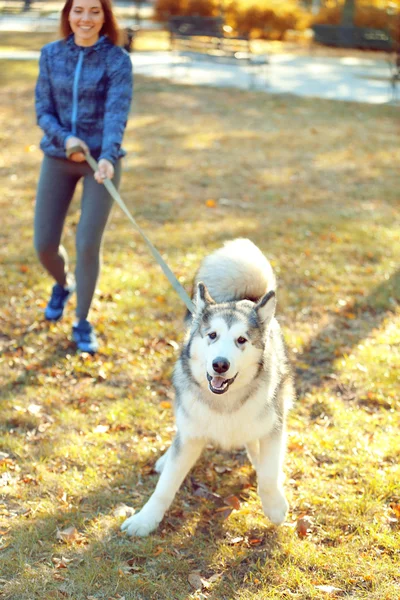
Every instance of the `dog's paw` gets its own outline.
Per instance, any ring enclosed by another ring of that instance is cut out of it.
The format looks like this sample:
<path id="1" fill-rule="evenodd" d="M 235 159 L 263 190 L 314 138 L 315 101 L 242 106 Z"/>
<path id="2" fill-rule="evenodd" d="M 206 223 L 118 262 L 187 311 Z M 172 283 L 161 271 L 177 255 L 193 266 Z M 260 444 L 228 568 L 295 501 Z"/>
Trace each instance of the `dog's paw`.
<path id="1" fill-rule="evenodd" d="M 279 489 L 274 490 L 270 490 L 267 492 L 260 494 L 264 513 L 274 525 L 281 525 L 285 520 L 288 510 L 289 506 L 283 491 Z"/>
<path id="2" fill-rule="evenodd" d="M 160 521 L 154 518 L 150 518 L 141 512 L 138 513 L 125 520 L 121 527 L 121 530 L 126 532 L 130 536 L 137 536 L 144 537 L 148 535 L 155 530 L 158 525 Z"/>

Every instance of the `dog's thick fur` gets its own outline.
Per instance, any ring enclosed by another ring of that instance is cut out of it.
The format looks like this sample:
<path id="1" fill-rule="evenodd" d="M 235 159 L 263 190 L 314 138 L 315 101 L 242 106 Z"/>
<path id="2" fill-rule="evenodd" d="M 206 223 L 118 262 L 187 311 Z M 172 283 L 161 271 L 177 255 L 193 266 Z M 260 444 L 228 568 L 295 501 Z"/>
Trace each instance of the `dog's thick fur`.
<path id="1" fill-rule="evenodd" d="M 199 457 L 206 443 L 212 442 L 225 449 L 246 446 L 249 457 L 257 472 L 259 493 L 265 514 L 275 525 L 284 522 L 288 507 L 282 485 L 282 466 L 285 450 L 285 427 L 286 415 L 294 397 L 293 384 L 280 327 L 275 318 L 275 278 L 270 264 L 257 247 L 249 240 L 237 239 L 226 244 L 203 261 L 195 280 L 197 291 L 195 312 L 192 316 L 180 357 L 175 367 L 174 382 L 176 393 L 176 416 L 177 432 L 171 447 L 157 462 L 156 469 L 161 475 L 153 494 L 142 510 L 125 521 L 121 527 L 130 535 L 146 536 L 158 526 L 187 474 Z"/>

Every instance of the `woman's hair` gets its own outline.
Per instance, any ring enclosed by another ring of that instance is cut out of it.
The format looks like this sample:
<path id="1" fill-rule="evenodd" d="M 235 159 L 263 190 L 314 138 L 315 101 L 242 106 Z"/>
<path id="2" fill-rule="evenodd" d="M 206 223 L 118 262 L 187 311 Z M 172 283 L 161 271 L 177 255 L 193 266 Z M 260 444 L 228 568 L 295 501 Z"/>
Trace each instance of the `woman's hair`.
<path id="1" fill-rule="evenodd" d="M 115 46 L 120 42 L 121 36 L 117 22 L 113 12 L 112 0 L 99 0 L 104 14 L 104 23 L 99 35 L 106 35 Z M 73 4 L 73 0 L 66 0 L 63 8 L 61 14 L 60 29 L 61 35 L 65 40 L 72 32 L 69 21 L 69 15 Z"/>

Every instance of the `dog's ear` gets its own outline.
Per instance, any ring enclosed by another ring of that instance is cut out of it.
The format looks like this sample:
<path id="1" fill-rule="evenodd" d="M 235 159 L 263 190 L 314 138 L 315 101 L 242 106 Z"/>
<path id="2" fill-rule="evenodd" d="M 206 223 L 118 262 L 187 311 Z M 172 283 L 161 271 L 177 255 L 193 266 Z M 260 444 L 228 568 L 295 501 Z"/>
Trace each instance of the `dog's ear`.
<path id="1" fill-rule="evenodd" d="M 274 291 L 270 291 L 262 297 L 256 305 L 255 309 L 260 318 L 263 323 L 267 325 L 271 320 L 274 317 L 276 305 L 276 296 Z"/>
<path id="2" fill-rule="evenodd" d="M 197 286 L 196 305 L 196 312 L 198 313 L 202 312 L 207 305 L 211 304 L 215 304 L 214 300 L 213 300 L 208 291 L 207 287 L 200 281 Z"/>

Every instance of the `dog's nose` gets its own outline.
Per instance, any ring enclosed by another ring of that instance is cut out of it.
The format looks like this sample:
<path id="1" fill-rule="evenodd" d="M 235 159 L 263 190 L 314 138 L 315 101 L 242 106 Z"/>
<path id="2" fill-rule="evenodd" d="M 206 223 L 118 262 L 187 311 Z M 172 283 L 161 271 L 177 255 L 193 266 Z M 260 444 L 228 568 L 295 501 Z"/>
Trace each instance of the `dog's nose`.
<path id="1" fill-rule="evenodd" d="M 222 374 L 228 371 L 230 367 L 230 363 L 229 362 L 226 358 L 218 357 L 214 359 L 212 364 L 214 371 L 220 374 Z"/>

